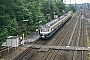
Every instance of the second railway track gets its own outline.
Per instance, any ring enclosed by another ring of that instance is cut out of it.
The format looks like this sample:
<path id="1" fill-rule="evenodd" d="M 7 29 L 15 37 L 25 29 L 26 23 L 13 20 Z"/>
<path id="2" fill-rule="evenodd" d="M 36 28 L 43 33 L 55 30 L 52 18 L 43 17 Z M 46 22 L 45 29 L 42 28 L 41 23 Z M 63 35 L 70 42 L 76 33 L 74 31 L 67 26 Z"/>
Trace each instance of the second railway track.
<path id="1" fill-rule="evenodd" d="M 45 41 L 44 39 L 44 41 L 40 40 L 34 44 L 37 45 L 47 45 L 47 47 L 52 45 L 53 47 L 53 45 L 56 46 L 64 46 L 68 47 L 72 46 L 81 47 L 86 47 L 86 42 L 85 38 L 86 40 L 85 32 L 86 34 L 85 30 L 86 26 L 85 26 L 87 22 L 86 19 L 83 18 L 84 17 L 86 18 L 87 17 L 87 13 L 86 15 L 85 11 L 81 11 L 83 12 L 83 16 L 79 14 L 81 13 L 79 12 L 78 11 L 74 17 L 72 17 L 72 19 L 67 22 L 63 27 L 52 36 L 51 39 Z M 87 54 L 86 56 L 87 52 L 82 50 L 83 51 L 72 51 L 64 50 L 60 50 L 56 49 L 58 50 L 50 49 L 43 48 L 37 49 L 35 47 L 35 49 L 31 47 L 27 49 L 27 52 L 25 56 L 25 54 L 21 56 L 18 57 L 17 60 L 85 60 L 87 56 Z"/>

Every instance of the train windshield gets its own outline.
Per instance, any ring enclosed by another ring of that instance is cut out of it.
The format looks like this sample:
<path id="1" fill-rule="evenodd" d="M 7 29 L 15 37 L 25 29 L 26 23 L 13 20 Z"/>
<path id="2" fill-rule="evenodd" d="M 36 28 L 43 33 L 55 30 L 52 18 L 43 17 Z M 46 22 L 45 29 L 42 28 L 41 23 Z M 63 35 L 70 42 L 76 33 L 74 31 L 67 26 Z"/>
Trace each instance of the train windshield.
<path id="1" fill-rule="evenodd" d="M 43 28 L 42 30 L 41 28 L 41 32 L 48 32 L 50 30 L 48 29 Z"/>

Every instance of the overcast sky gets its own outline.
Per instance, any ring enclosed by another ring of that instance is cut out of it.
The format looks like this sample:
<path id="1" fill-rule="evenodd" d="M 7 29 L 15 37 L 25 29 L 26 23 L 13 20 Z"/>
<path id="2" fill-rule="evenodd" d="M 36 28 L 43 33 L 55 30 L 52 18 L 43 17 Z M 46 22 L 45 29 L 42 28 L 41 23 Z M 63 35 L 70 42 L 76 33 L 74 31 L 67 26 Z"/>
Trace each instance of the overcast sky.
<path id="1" fill-rule="evenodd" d="M 64 2 L 64 3 L 68 4 L 72 3 L 70 4 L 75 4 L 75 1 L 76 1 L 76 4 L 86 3 L 90 3 L 90 0 L 67 0 L 63 0 Z"/>

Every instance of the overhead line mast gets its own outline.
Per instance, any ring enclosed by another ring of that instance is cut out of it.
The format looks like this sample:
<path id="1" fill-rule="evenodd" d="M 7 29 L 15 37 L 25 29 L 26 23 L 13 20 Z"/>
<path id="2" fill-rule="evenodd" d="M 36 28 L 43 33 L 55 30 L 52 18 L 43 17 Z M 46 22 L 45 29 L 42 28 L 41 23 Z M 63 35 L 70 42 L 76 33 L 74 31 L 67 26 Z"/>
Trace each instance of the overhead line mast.
<path id="1" fill-rule="evenodd" d="M 48 17 L 49 23 L 51 19 L 51 15 L 50 10 L 51 10 L 50 5 L 50 0 L 48 0 Z"/>

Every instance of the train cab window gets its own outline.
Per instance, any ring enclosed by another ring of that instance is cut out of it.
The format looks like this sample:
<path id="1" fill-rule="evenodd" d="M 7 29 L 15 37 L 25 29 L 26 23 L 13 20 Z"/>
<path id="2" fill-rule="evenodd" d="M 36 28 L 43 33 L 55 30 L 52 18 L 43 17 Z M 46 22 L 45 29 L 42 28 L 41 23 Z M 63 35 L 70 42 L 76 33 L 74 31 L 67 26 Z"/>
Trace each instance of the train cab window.
<path id="1" fill-rule="evenodd" d="M 50 30 L 48 29 L 41 29 L 41 32 L 48 32 Z"/>

